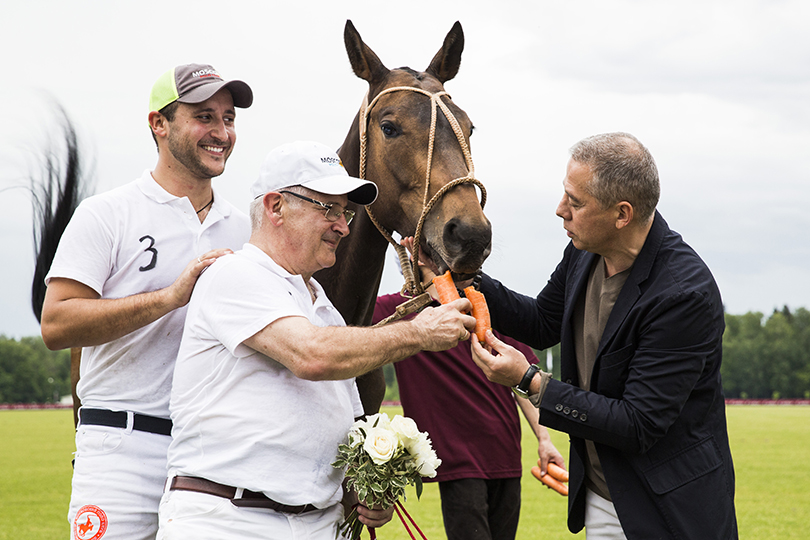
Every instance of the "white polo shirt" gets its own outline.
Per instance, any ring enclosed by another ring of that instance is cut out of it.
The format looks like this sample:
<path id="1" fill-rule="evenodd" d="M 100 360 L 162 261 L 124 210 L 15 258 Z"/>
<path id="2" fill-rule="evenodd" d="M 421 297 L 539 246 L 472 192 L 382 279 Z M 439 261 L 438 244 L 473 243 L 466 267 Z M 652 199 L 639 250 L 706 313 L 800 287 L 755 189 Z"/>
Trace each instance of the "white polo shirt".
<path id="1" fill-rule="evenodd" d="M 163 189 L 146 170 L 140 179 L 110 191 L 85 199 L 76 210 L 61 239 L 50 270 L 45 279 L 46 284 L 53 278 L 69 278 L 88 286 L 105 298 L 121 298 L 170 286 L 194 257 L 216 248 L 238 249 L 250 236 L 250 225 L 248 217 L 216 194 L 210 211 L 201 225 L 189 198 L 176 197 Z M 121 338 L 99 346 L 83 348 L 80 378 L 77 391 L 83 406 L 119 410 L 128 410 L 161 417 L 169 417 L 170 384 L 186 312 L 185 307 L 173 311 L 154 322 Z"/>
<path id="2" fill-rule="evenodd" d="M 263 492 L 272 499 L 289 505 L 312 504 L 323 509 L 341 500 L 343 472 L 330 466 L 336 457 L 338 444 L 343 441 L 355 418 L 363 414 L 354 379 L 338 381 L 310 381 L 297 378 L 283 365 L 244 345 L 244 341 L 277 319 L 289 316 L 303 316 L 316 326 L 345 326 L 343 319 L 314 279 L 310 282 L 318 295 L 314 305 L 302 276 L 290 274 L 254 245 L 246 243 L 243 250 L 218 260 L 200 277 L 191 299 L 185 330 L 175 370 L 170 408 L 174 425 L 169 453 L 169 474 L 201 477 L 227 485 Z"/>

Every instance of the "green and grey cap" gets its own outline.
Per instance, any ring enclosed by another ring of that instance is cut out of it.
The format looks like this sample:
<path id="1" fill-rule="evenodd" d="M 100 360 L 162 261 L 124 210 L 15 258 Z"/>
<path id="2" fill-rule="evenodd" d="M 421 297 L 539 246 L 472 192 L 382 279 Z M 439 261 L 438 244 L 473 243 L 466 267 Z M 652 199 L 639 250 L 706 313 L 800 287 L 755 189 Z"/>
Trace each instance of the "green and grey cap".
<path id="1" fill-rule="evenodd" d="M 225 81 L 221 76 L 212 66 L 203 64 L 186 64 L 171 69 L 160 76 L 153 86 L 150 96 L 150 111 L 159 111 L 166 106 L 175 101 L 192 104 L 204 102 L 222 88 L 227 88 L 232 96 L 235 107 L 248 108 L 252 104 L 253 96 L 251 88 L 245 82 L 237 80 Z"/>

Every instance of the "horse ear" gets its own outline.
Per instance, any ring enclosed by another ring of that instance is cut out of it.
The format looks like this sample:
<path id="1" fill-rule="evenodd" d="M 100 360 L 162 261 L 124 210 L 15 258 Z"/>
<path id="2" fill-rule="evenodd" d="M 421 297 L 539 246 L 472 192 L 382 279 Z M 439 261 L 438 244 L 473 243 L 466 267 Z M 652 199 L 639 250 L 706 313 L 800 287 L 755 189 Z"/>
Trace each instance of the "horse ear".
<path id="1" fill-rule="evenodd" d="M 426 71 L 436 77 L 442 84 L 454 78 L 458 72 L 461 60 L 461 56 L 464 46 L 464 37 L 461 25 L 457 20 L 447 35 L 441 48 L 434 57 Z"/>
<path id="2" fill-rule="evenodd" d="M 344 31 L 344 41 L 346 49 L 353 71 L 359 78 L 363 79 L 372 84 L 381 80 L 389 71 L 382 63 L 376 54 L 363 42 L 361 37 L 350 20 L 347 20 Z"/>

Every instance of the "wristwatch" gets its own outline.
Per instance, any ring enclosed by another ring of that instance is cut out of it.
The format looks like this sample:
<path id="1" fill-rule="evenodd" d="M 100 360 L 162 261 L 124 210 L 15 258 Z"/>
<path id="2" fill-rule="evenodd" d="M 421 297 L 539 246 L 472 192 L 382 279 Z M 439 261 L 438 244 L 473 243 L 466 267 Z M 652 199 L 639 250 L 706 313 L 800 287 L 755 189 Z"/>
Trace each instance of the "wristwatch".
<path id="1" fill-rule="evenodd" d="M 531 364 L 527 370 L 519 384 L 512 388 L 513 392 L 520 397 L 524 398 L 528 398 L 529 391 L 531 383 L 535 375 L 540 369 L 537 364 Z"/>

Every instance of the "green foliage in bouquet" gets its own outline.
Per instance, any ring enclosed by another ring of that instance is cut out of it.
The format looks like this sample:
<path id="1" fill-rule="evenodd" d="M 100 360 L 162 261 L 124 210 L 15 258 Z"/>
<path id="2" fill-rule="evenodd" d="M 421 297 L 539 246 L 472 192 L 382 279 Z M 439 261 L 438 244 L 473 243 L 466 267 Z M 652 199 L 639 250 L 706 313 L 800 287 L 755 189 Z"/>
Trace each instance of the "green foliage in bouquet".
<path id="1" fill-rule="evenodd" d="M 435 477 L 437 467 L 442 463 L 437 457 L 426 432 L 420 432 L 412 419 L 396 415 L 392 421 L 384 412 L 354 423 L 349 433 L 347 443 L 339 445 L 334 467 L 346 469 L 347 488 L 356 491 L 359 501 L 367 507 L 389 508 L 404 496 L 405 486 L 414 485 L 417 497 L 421 496 L 423 485 L 422 477 Z M 349 538 L 358 538 L 363 526 L 358 520 L 355 508 L 340 527 L 338 532 L 349 532 Z"/>

